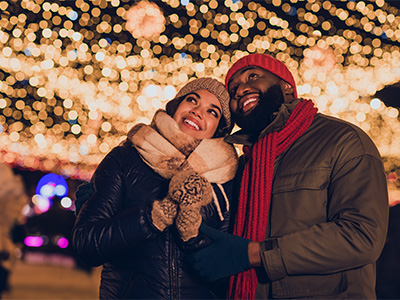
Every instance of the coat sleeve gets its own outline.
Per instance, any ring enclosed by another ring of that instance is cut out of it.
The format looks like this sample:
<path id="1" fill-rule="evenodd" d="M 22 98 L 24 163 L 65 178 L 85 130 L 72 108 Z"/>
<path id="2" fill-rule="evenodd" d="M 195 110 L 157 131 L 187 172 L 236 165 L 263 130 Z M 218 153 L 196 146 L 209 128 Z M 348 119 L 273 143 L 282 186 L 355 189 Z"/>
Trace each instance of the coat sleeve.
<path id="1" fill-rule="evenodd" d="M 144 205 L 140 205 L 123 209 L 124 193 L 124 164 L 124 160 L 120 157 L 126 154 L 118 147 L 114 149 L 105 157 L 96 170 L 92 180 L 95 191 L 83 206 L 79 213 L 73 229 L 73 242 L 74 248 L 78 256 L 83 262 L 92 266 L 97 266 L 109 261 L 120 258 L 124 254 L 134 251 L 137 246 L 144 242 L 157 236 L 157 233 L 148 218 L 148 208 Z"/>
<path id="2" fill-rule="evenodd" d="M 379 256 L 383 247 L 386 236 L 388 217 L 388 202 L 386 178 L 381 160 L 375 155 L 367 153 L 350 158 L 334 167 L 327 192 L 328 201 L 327 206 L 327 221 L 306 228 L 299 231 L 283 235 L 261 243 L 261 257 L 265 270 L 271 280 L 278 280 L 290 275 L 325 274 L 337 272 L 375 262 Z"/>

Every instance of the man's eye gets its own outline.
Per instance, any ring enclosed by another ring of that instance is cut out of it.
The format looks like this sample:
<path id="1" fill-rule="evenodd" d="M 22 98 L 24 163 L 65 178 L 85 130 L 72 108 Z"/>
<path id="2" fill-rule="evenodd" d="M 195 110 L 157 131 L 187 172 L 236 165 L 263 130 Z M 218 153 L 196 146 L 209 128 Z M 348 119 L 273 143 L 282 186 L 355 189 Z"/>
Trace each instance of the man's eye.
<path id="1" fill-rule="evenodd" d="M 251 79 L 256 79 L 258 76 L 258 74 L 254 73 L 250 73 L 252 74 L 249 74 L 248 78 Z"/>
<path id="2" fill-rule="evenodd" d="M 235 86 L 231 88 L 229 92 L 229 95 L 232 97 L 234 97 L 236 93 L 237 89 L 237 86 Z"/>

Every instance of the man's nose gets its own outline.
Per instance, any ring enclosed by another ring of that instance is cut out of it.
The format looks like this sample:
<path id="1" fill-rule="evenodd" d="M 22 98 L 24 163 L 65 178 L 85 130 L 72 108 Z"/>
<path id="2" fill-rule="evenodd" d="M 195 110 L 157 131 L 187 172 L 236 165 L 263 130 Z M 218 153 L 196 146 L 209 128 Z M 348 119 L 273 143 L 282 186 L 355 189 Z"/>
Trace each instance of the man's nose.
<path id="1" fill-rule="evenodd" d="M 247 94 L 248 92 L 249 94 L 250 88 L 248 84 L 244 82 L 244 83 L 239 84 L 237 88 L 235 96 L 239 97 L 243 97 L 242 96 Z"/>

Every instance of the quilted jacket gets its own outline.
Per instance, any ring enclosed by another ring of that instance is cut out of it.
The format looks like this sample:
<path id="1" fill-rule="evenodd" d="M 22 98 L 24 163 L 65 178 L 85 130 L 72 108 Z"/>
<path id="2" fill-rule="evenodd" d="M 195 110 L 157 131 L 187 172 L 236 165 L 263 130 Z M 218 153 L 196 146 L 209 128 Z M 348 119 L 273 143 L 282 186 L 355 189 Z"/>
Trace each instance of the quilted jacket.
<path id="1" fill-rule="evenodd" d="M 160 232 L 152 225 L 149 211 L 150 205 L 154 200 L 162 199 L 167 195 L 169 181 L 159 175 L 143 162 L 135 148 L 130 146 L 118 146 L 111 151 L 100 164 L 95 173 L 92 180 L 95 192 L 82 207 L 73 230 L 73 243 L 77 254 L 84 263 L 93 266 L 104 265 L 101 276 L 100 299 L 214 299 L 219 292 L 221 298 L 225 292 L 220 284 L 217 288 L 209 286 L 196 277 L 184 263 L 184 250 L 174 226 Z M 221 230 L 227 230 L 229 215 L 225 201 L 219 188 L 213 185 L 215 191 L 218 197 L 224 220 L 222 221 L 213 202 L 202 208 L 203 221 L 208 225 Z M 230 198 L 232 180 L 223 185 L 226 195 Z"/>

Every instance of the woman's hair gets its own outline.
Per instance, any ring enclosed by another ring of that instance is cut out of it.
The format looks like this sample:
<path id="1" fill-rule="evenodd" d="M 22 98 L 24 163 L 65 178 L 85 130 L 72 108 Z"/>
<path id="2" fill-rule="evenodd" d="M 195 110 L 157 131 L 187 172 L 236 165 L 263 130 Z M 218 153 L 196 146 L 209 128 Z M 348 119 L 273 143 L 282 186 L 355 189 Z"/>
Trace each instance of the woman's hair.
<path id="1" fill-rule="evenodd" d="M 184 96 L 178 97 L 171 100 L 166 104 L 166 111 L 169 116 L 173 117 L 178 107 L 185 98 L 186 96 L 185 94 Z M 225 136 L 230 132 L 230 128 L 227 127 L 227 123 L 223 114 L 221 117 L 217 128 L 213 136 L 213 138 L 223 137 Z"/>

